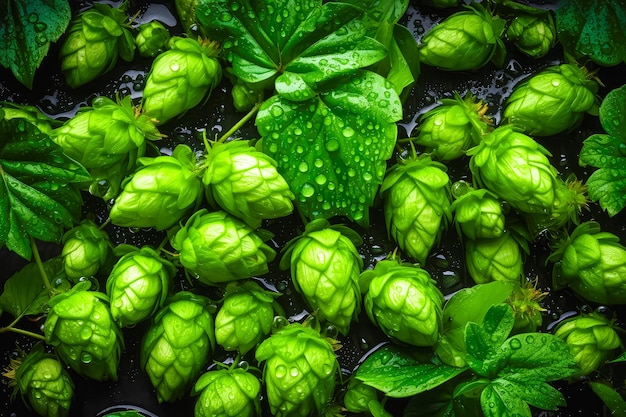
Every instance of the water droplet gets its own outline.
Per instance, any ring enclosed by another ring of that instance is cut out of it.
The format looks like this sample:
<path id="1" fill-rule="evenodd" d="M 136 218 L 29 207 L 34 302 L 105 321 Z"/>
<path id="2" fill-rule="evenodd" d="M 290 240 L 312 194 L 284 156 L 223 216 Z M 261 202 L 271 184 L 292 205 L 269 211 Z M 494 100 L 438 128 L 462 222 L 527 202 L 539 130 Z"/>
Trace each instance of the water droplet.
<path id="1" fill-rule="evenodd" d="M 560 81 L 558 80 L 554 80 L 551 82 L 552 86 L 557 87 L 560 85 Z"/>
<path id="2" fill-rule="evenodd" d="M 284 113 L 283 109 L 279 106 L 277 105 L 273 105 L 275 106 L 271 107 L 270 112 L 271 115 L 276 118 L 281 117 Z"/>
<path id="3" fill-rule="evenodd" d="M 297 377 L 299 374 L 299 369 L 296 367 L 292 367 L 290 370 L 290 375 L 293 377 Z"/>
<path id="4" fill-rule="evenodd" d="M 298 136 L 302 135 L 303 132 L 302 129 L 297 127 L 297 128 L 294 129 L 293 133 Z"/>
<path id="5" fill-rule="evenodd" d="M 325 175 L 321 174 L 320 174 L 316 176 L 315 181 L 318 185 L 323 185 L 326 183 L 327 179 Z"/>
<path id="6" fill-rule="evenodd" d="M 273 330 L 275 331 L 280 329 L 286 326 L 290 323 L 289 322 L 287 318 L 283 316 L 275 316 L 273 322 Z"/>
<path id="7" fill-rule="evenodd" d="M 626 143 L 621 143 L 618 145 L 618 149 L 621 154 L 626 156 Z"/>
<path id="8" fill-rule="evenodd" d="M 356 132 L 355 131 L 354 129 L 348 126 L 342 130 L 342 135 L 346 138 L 350 138 L 354 136 Z"/>
<path id="9" fill-rule="evenodd" d="M 302 196 L 307 198 L 313 196 L 314 192 L 315 194 L 315 189 L 312 184 L 308 183 L 304 183 L 306 184 L 303 184 L 300 190 L 300 193 Z"/>
<path id="10" fill-rule="evenodd" d="M 286 366 L 282 365 L 278 365 L 280 366 L 277 366 L 274 373 L 277 378 L 281 378 L 285 377 L 287 373 L 287 369 Z"/>
<path id="11" fill-rule="evenodd" d="M 38 21 L 38 15 L 35 13 L 31 13 L 30 15 L 29 13 L 28 20 L 29 22 L 34 23 Z"/>
<path id="12" fill-rule="evenodd" d="M 316 158 L 314 162 L 314 166 L 317 168 L 321 168 L 324 164 L 324 161 L 322 159 L 318 158 Z"/>
<path id="13" fill-rule="evenodd" d="M 46 24 L 41 22 L 36 22 L 34 26 L 36 32 L 42 32 L 46 30 L 47 29 L 47 25 Z"/>
<path id="14" fill-rule="evenodd" d="M 87 352 L 83 352 L 81 355 L 80 359 L 82 363 L 87 364 L 88 364 L 92 362 L 93 358 L 91 354 Z"/>
<path id="15" fill-rule="evenodd" d="M 333 138 L 325 143 L 325 147 L 328 152 L 333 152 L 338 150 L 339 148 L 339 142 Z M 354 134 L 354 130 L 350 129 L 353 132 L 352 135 Z M 348 136 L 347 136 L 345 137 L 350 137 Z M 344 131 L 345 133 L 345 128 Z"/>
<path id="16" fill-rule="evenodd" d="M 52 378 L 52 374 L 51 372 L 46 370 L 47 371 L 44 371 L 42 375 L 44 379 L 50 379 Z"/>
<path id="17" fill-rule="evenodd" d="M 511 339 L 509 342 L 510 347 L 515 350 L 519 349 L 521 348 L 521 344 L 520 340 L 516 339 Z"/>
<path id="18" fill-rule="evenodd" d="M 227 22 L 233 19 L 231 14 L 227 12 L 223 12 L 220 16 L 220 20 L 223 22 Z"/>
<path id="19" fill-rule="evenodd" d="M 170 64 L 170 70 L 176 72 L 174 71 L 178 71 L 180 67 L 178 63 L 179 62 L 174 62 Z"/>
<path id="20" fill-rule="evenodd" d="M 303 161 L 299 164 L 298 169 L 299 171 L 303 173 L 307 172 L 309 170 L 309 166 L 307 162 L 305 161 Z"/>
<path id="21" fill-rule="evenodd" d="M 81 329 L 80 334 L 81 339 L 86 340 L 90 339 L 91 338 L 93 334 L 93 330 L 89 327 L 86 326 Z"/>

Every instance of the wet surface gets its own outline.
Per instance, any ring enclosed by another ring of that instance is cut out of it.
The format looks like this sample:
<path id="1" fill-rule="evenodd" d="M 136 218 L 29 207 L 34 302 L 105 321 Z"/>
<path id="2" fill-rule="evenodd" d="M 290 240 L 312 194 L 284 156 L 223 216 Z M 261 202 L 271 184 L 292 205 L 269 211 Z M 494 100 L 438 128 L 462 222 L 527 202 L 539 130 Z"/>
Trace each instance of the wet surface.
<path id="1" fill-rule="evenodd" d="M 562 62 L 563 51 L 557 45 L 547 57 L 534 61 L 510 49 L 504 68 L 497 69 L 489 65 L 476 72 L 446 73 L 422 65 L 420 78 L 404 105 L 404 117 L 398 124 L 399 139 L 409 136 L 415 127 L 419 116 L 434 107 L 439 99 L 452 97 L 453 91 L 474 93 L 490 106 L 488 114 L 499 123 L 501 105 L 517 83 L 539 70 Z M 38 71 L 32 92 L 14 82 L 9 71 L 0 68 L 0 100 L 35 105 L 50 116 L 64 121 L 98 95 L 113 97 L 118 93 L 140 99 L 151 60 L 138 57 L 130 64 L 121 62 L 115 69 L 91 83 L 72 91 L 65 86 L 54 58 L 58 52 L 58 46 L 52 45 L 50 53 Z M 140 338 L 148 324 L 143 323 L 131 329 L 125 329 L 126 346 L 119 369 L 120 381 L 99 383 L 76 377 L 76 394 L 71 416 L 99 416 L 110 410 L 134 409 L 150 416 L 192 415 L 193 399 L 172 404 L 157 404 L 153 390 L 145 374 L 138 367 Z M 178 143 L 186 143 L 199 152 L 202 148 L 201 133 L 205 129 L 209 137 L 217 136 L 235 123 L 242 115 L 233 109 L 230 97 L 230 83 L 225 80 L 213 93 L 207 103 L 158 128 L 168 137 L 157 143 L 162 153 L 168 153 Z M 439 247 L 432 252 L 425 267 L 437 281 L 442 292 L 447 295 L 473 283 L 464 269 L 463 249 L 452 226 L 444 235 Z M 551 160 L 564 176 L 572 172 L 582 179 L 588 178 L 590 171 L 578 167 L 578 154 L 582 141 L 591 134 L 603 132 L 596 117 L 585 116 L 583 125 L 570 133 L 537 140 L 553 152 Z M 370 323 L 363 312 L 347 337 L 338 336 L 343 347 L 337 352 L 344 375 L 353 371 L 363 357 L 386 339 Z M 557 386 L 566 396 L 569 406 L 558 412 L 534 412 L 538 416 L 602 416 L 600 402 L 584 383 L 557 382 Z M 368 231 L 354 226 L 364 237 L 364 244 L 359 248 L 367 269 L 396 247 L 387 239 L 381 208 L 377 206 L 370 212 L 371 226 Z M 290 281 L 289 274 L 278 269 L 279 256 L 270 266 L 270 273 L 258 278 L 259 282 L 284 294 L 279 300 L 290 320 L 301 321 L 308 313 Z M 568 290 L 552 292 L 544 301 L 544 331 L 550 331 L 557 322 L 580 312 L 599 308 L 580 299 Z M 540 235 L 533 243 L 525 264 L 525 276 L 530 279 L 537 277 L 540 290 L 551 291 L 550 270 L 544 264 L 549 253 L 547 236 Z M 140 6 L 131 1 L 130 15 L 139 12 L 137 24 L 154 19 L 162 21 L 173 33 L 180 32 L 171 4 L 163 2 Z M 418 39 L 434 24 L 445 16 L 445 12 L 411 6 L 403 22 Z M 166 235 L 149 230 L 131 230 L 110 225 L 105 228 L 114 243 L 147 244 L 157 245 Z M 303 226 L 297 214 L 286 218 L 265 222 L 264 227 L 276 235 L 271 243 L 278 252 Z M 626 214 L 620 214 L 611 219 L 593 203 L 591 209 L 583 214 L 583 220 L 595 220 L 626 242 Z M 0 338 L 0 363 L 6 364 L 17 346 L 27 351 L 33 343 L 33 339 L 4 333 Z M 3 381 L 0 393 L 0 416 L 30 416 L 19 399 L 9 402 L 10 388 Z M 0 252 L 0 283 L 24 266 L 24 261 L 3 248 Z M 601 97 L 622 83 L 622 68 L 602 68 L 598 75 L 606 85 L 598 92 Z M 98 224 L 106 220 L 110 203 L 88 197 L 83 211 L 94 214 Z M 449 163 L 448 172 L 452 180 L 469 179 L 466 158 Z M 40 248 L 44 259 L 57 255 L 59 246 L 43 243 Z M 238 132 L 242 138 L 255 138 L 259 135 L 251 122 Z M 233 356 L 219 349 L 213 360 L 232 363 Z M 23 320 L 20 326 L 38 332 L 41 323 Z M 388 403 L 390 411 L 401 408 L 402 401 L 393 400 Z M 177 289 L 185 289 L 189 286 L 180 273 Z M 0 319 L 0 327 L 8 324 L 11 318 L 5 313 Z M 621 307 L 615 309 L 620 325 L 625 313 Z M 618 383 L 624 378 L 620 375 L 607 375 Z M 89 3 L 80 3 L 74 10 L 84 9 Z M 207 288 L 206 292 L 210 297 L 215 291 Z M 550 9 L 550 2 L 541 6 Z"/>

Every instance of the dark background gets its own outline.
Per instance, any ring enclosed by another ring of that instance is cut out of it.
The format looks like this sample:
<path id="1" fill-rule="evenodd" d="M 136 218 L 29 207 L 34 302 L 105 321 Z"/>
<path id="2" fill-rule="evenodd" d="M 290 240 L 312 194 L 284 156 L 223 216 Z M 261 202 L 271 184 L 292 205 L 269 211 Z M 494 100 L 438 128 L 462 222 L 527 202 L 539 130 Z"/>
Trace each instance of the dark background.
<path id="1" fill-rule="evenodd" d="M 499 122 L 501 105 L 518 81 L 547 66 L 562 63 L 563 52 L 559 45 L 545 58 L 533 61 L 517 52 L 508 44 L 506 65 L 499 70 L 489 65 L 476 72 L 446 73 L 425 66 L 404 107 L 404 118 L 398 125 L 400 139 L 409 136 L 419 116 L 434 106 L 439 99 L 451 96 L 453 91 L 471 91 L 490 105 L 489 113 Z M 32 92 L 17 83 L 9 71 L 0 68 L 0 100 L 35 105 L 48 115 L 62 120 L 72 116 L 80 106 L 88 105 L 98 95 L 114 97 L 117 91 L 138 101 L 151 60 L 137 56 L 132 63 L 119 62 L 115 69 L 93 82 L 74 90 L 67 87 L 59 71 L 58 44 L 52 44 L 48 55 L 38 71 Z M 117 382 L 95 382 L 73 375 L 77 387 L 71 416 L 93 416 L 103 414 L 112 407 L 122 409 L 139 409 L 159 417 L 193 415 L 193 399 L 170 404 L 157 404 L 152 386 L 138 366 L 140 340 L 148 325 L 144 323 L 130 329 L 124 329 L 126 348 L 123 354 Z M 159 128 L 168 137 L 158 144 L 164 150 L 182 141 L 197 149 L 202 149 L 200 132 L 205 128 L 210 136 L 226 131 L 242 116 L 232 108 L 229 82 L 225 79 L 206 103 Z M 440 246 L 433 251 L 425 267 L 437 281 L 446 295 L 473 283 L 465 271 L 461 245 L 452 226 L 445 234 Z M 538 140 L 552 152 L 554 164 L 565 176 L 573 171 L 583 180 L 592 172 L 578 167 L 578 154 L 583 140 L 593 133 L 603 133 L 596 117 L 586 116 L 583 125 L 574 132 Z M 362 313 L 359 323 L 354 325 L 348 337 L 338 336 L 343 347 L 338 354 L 343 373 L 348 376 L 367 353 L 386 340 Z M 556 384 L 566 395 L 568 407 L 557 412 L 534 411 L 537 416 L 603 416 L 602 405 L 583 380 L 571 383 L 561 382 Z M 381 209 L 377 206 L 371 210 L 371 227 L 367 231 L 351 225 L 365 237 L 360 249 L 367 269 L 396 247 L 387 239 Z M 270 273 L 257 279 L 261 283 L 286 294 L 279 299 L 290 320 L 302 320 L 308 312 L 290 282 L 288 274 L 278 268 L 279 256 L 270 266 Z M 548 331 L 560 320 L 580 312 L 603 307 L 584 302 L 568 290 L 554 291 L 545 299 L 544 331 Z M 161 20 L 175 34 L 182 33 L 172 2 L 153 2 L 129 1 L 129 15 L 139 13 L 137 24 L 154 19 Z M 547 236 L 540 236 L 533 244 L 525 266 L 525 275 L 530 279 L 538 276 L 540 289 L 551 291 L 550 267 L 544 264 L 549 252 Z M 443 11 L 412 4 L 402 22 L 419 38 L 436 22 L 455 10 Z M 272 242 L 278 252 L 303 226 L 297 214 L 287 218 L 266 222 L 263 226 L 276 234 Z M 147 230 L 134 231 L 110 225 L 106 229 L 114 243 L 158 244 L 165 235 Z M 596 204 L 591 204 L 591 209 L 583 214 L 583 220 L 597 220 L 605 230 L 616 234 L 626 241 L 625 214 L 610 219 Z M 18 347 L 28 351 L 34 340 L 10 333 L 0 335 L 0 366 L 5 367 Z M 32 416 L 19 399 L 9 400 L 11 390 L 3 378 L 0 394 L 0 416 Z M 5 249 L 0 249 L 0 284 L 23 266 L 25 261 Z M 605 85 L 599 92 L 600 97 L 622 84 L 624 65 L 612 68 L 601 68 L 598 75 Z M 85 194 L 85 214 L 95 215 L 97 224 L 104 222 L 108 214 L 107 203 Z M 469 179 L 466 158 L 449 165 L 449 173 L 452 180 Z M 614 381 L 617 386 L 623 386 L 622 368 L 618 364 L 603 371 L 602 377 Z M 44 259 L 58 255 L 60 246 L 41 242 L 40 249 Z M 242 137 L 252 139 L 259 135 L 250 121 L 240 132 Z M 38 332 L 42 322 L 23 319 L 19 327 Z M 233 356 L 218 349 L 214 357 L 216 361 L 232 362 Z M 388 402 L 388 409 L 399 416 L 403 401 Z M 71 2 L 76 13 L 89 6 L 91 2 Z M 0 327 L 10 323 L 12 318 L 6 313 L 0 317 Z M 622 307 L 613 309 L 620 325 L 624 313 Z M 553 2 L 537 2 L 538 7 L 554 8 Z M 187 288 L 187 284 L 181 275 L 179 289 Z M 213 290 L 203 289 L 210 296 L 215 295 Z"/>

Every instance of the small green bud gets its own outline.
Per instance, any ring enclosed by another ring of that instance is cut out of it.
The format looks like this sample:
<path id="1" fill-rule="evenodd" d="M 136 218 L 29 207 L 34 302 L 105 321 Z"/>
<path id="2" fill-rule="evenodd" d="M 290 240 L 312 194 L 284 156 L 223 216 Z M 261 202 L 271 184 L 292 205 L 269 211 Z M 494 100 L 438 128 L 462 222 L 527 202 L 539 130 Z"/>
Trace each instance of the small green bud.
<path id="1" fill-rule="evenodd" d="M 170 34 L 167 28 L 159 21 L 154 20 L 140 25 L 139 28 L 139 33 L 136 35 L 135 40 L 138 52 L 142 57 L 154 57 L 165 50 L 168 42 L 170 38 Z"/>
<path id="2" fill-rule="evenodd" d="M 507 39 L 513 42 L 517 49 L 526 55 L 532 58 L 540 58 L 546 55 L 556 43 L 557 39 L 557 35 L 556 26 L 550 12 L 538 14 L 521 14 L 515 17 L 510 23 L 506 31 L 506 35 Z"/>
<path id="3" fill-rule="evenodd" d="M 80 278 L 84 277 L 88 278 L 96 275 L 102 266 L 106 264 L 111 254 L 111 243 L 108 234 L 102 230 L 91 220 L 83 220 L 79 225 L 67 231 L 64 235 L 62 240 L 63 246 L 61 253 L 65 272 L 68 279 L 75 282 Z"/>

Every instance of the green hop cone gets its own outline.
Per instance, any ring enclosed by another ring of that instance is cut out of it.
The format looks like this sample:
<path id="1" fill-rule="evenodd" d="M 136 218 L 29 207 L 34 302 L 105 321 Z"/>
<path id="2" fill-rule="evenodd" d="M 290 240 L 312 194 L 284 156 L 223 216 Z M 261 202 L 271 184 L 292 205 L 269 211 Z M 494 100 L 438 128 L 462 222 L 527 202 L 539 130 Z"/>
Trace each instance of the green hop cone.
<path id="1" fill-rule="evenodd" d="M 156 20 L 152 20 L 139 26 L 139 31 L 135 38 L 135 41 L 138 53 L 143 57 L 154 57 L 166 50 L 168 42 L 171 36 L 169 30 L 160 22 Z"/>
<path id="2" fill-rule="evenodd" d="M 381 196 L 384 201 L 384 212 L 387 230 L 389 235 L 404 252 L 421 264 L 425 263 L 428 255 L 439 241 L 444 231 L 452 220 L 452 213 L 450 207 L 450 181 L 444 165 L 434 161 L 426 154 L 404 160 L 392 167 L 387 173 L 380 189 Z"/>
<path id="3" fill-rule="evenodd" d="M 314 311 L 317 318 L 335 326 L 345 336 L 348 332 L 352 321 L 356 320 L 361 308 L 361 291 L 359 285 L 359 275 L 363 266 L 363 262 L 355 245 L 361 244 L 361 238 L 356 232 L 344 226 L 332 226 L 324 219 L 317 219 L 307 224 L 304 233 L 287 244 L 280 266 L 283 269 L 290 268 L 292 280 L 296 291 L 302 295 L 307 305 Z"/>
<path id="4" fill-rule="evenodd" d="M 518 126 L 530 135 L 541 136 L 549 136 L 565 132 L 578 126 L 581 122 L 585 113 L 597 114 L 598 100 L 596 96 L 599 86 L 597 81 L 589 78 L 593 75 L 575 64 L 561 64 L 547 67 L 514 87 L 513 91 L 506 101 L 502 118 Z"/>
<path id="5" fill-rule="evenodd" d="M 267 90 L 273 89 L 273 78 L 262 82 L 252 83 L 245 82 L 238 78 L 234 82 L 231 94 L 235 108 L 238 112 L 245 112 L 249 111 L 258 103 L 262 102 L 264 98 L 267 94 Z M 272 84 L 268 86 L 268 81 L 272 81 Z"/>
<path id="6" fill-rule="evenodd" d="M 445 161 L 453 160 L 463 156 L 470 147 L 477 145 L 489 129 L 491 122 L 485 115 L 488 107 L 469 93 L 464 99 L 455 93 L 454 99 L 442 99 L 439 105 L 421 116 L 417 128 L 417 136 L 412 140 L 418 144 L 424 146 L 434 159 Z"/>
<path id="7" fill-rule="evenodd" d="M 465 241 L 465 257 L 467 270 L 475 283 L 480 284 L 495 281 L 507 281 L 515 283 L 519 283 L 524 271 L 524 253 L 528 251 L 527 243 L 517 238 L 514 234 L 507 230 L 500 237 L 490 238 L 484 238 L 473 240 L 469 239 Z"/>
<path id="8" fill-rule="evenodd" d="M 281 328 L 260 344 L 255 353 L 256 361 L 265 362 L 263 369 L 263 378 L 265 385 L 267 397 L 272 415 L 278 417 L 304 417 L 321 416 L 331 400 L 336 384 L 336 375 L 339 369 L 339 365 L 333 349 L 333 341 L 322 337 L 318 330 L 298 323 L 291 323 Z"/>
<path id="9" fill-rule="evenodd" d="M 115 67 L 118 57 L 129 62 L 133 60 L 135 44 L 129 25 L 129 19 L 122 7 L 114 8 L 107 4 L 101 3 L 94 3 L 92 8 L 77 15 L 70 24 L 60 50 L 61 68 L 67 84 L 72 88 L 76 88 L 91 81 Z"/>
<path id="10" fill-rule="evenodd" d="M 74 393 L 74 383 L 64 366 L 54 355 L 44 352 L 42 346 L 38 344 L 25 357 L 18 359 L 12 359 L 8 371 L 2 375 L 11 379 L 10 385 L 14 385 L 15 389 L 12 398 L 19 393 L 26 404 L 39 415 L 43 417 L 68 417 Z"/>
<path id="11" fill-rule="evenodd" d="M 581 368 L 580 375 L 587 375 L 596 370 L 604 363 L 611 358 L 616 349 L 622 347 L 622 344 L 613 322 L 596 312 L 588 314 L 583 314 L 561 322 L 557 327 L 554 334 L 564 340 L 568 345 L 576 363 Z"/>
<path id="12" fill-rule="evenodd" d="M 454 221 L 458 234 L 473 240 L 487 238 L 495 238 L 499 237 L 504 233 L 505 223 L 505 218 L 501 203 L 496 195 L 484 189 L 475 189 L 466 182 L 461 180 L 456 182 L 452 185 L 452 195 L 456 198 L 451 205 L 451 209 L 454 213 Z"/>
<path id="13" fill-rule="evenodd" d="M 138 159 L 139 164 L 143 165 L 124 181 L 122 191 L 115 200 L 110 212 L 110 216 L 112 223 L 119 226 L 134 227 L 154 227 L 158 230 L 164 230 L 174 225 L 199 204 L 203 196 L 202 191 L 202 182 L 195 172 L 196 164 L 196 158 L 192 149 L 185 145 L 177 145 L 171 155 L 162 155 L 154 158 L 146 157 Z"/>
<path id="14" fill-rule="evenodd" d="M 251 350 L 266 336 L 271 332 L 275 314 L 274 306 L 276 297 L 280 294 L 264 290 L 254 282 L 250 281 L 241 284 L 234 282 L 228 284 L 222 305 L 218 311 L 215 320 L 215 328 L 216 342 L 226 350 L 231 351 L 237 350 L 243 356 Z"/>
<path id="15" fill-rule="evenodd" d="M 507 39 L 511 41 L 519 51 L 532 58 L 540 58 L 545 56 L 556 43 L 557 39 L 556 25 L 550 12 L 536 14 L 520 14 L 511 20 L 505 34 Z"/>
<path id="16" fill-rule="evenodd" d="M 294 197 L 289 186 L 277 169 L 277 164 L 272 158 L 250 146 L 248 141 L 234 140 L 224 144 L 216 143 L 211 147 L 205 163 L 206 167 L 202 179 L 209 195 L 223 210 L 243 220 L 252 227 L 256 228 L 260 226 L 263 219 L 272 219 L 286 216 L 292 213 L 293 209 L 292 201 Z"/>
<path id="17" fill-rule="evenodd" d="M 276 252 L 264 242 L 271 237 L 263 230 L 255 230 L 239 220 L 223 211 L 209 212 L 205 209 L 201 209 L 193 214 L 170 241 L 172 247 L 178 251 L 180 262 L 185 269 L 197 277 L 200 282 L 210 285 L 214 285 L 264 274 L 268 272 L 268 263 L 275 258 Z"/>
<path id="18" fill-rule="evenodd" d="M 580 296 L 589 301 L 605 304 L 626 304 L 626 248 L 619 243 L 619 237 L 611 233 L 602 231 L 598 223 L 591 221 L 582 223 L 576 227 L 572 233 L 556 243 L 552 253 L 547 260 L 553 262 L 553 284 L 555 289 L 560 289 L 567 286 Z"/>
<path id="19" fill-rule="evenodd" d="M 255 417 L 261 415 L 260 395 L 261 385 L 257 377 L 242 368 L 235 368 L 231 369 L 224 369 L 206 372 L 199 377 L 191 393 L 200 395 L 195 404 L 194 417 Z"/>
<path id="20" fill-rule="evenodd" d="M 54 296 L 49 302 L 50 309 L 44 324 L 45 341 L 54 347 L 61 360 L 80 375 L 99 381 L 108 380 L 117 380 L 117 371 L 121 352 L 123 348 L 123 335 L 111 316 L 109 308 L 108 299 L 104 294 L 94 291 L 84 290 L 88 283 L 79 283 L 70 291 Z"/>
<path id="21" fill-rule="evenodd" d="M 364 307 L 370 320 L 382 330 L 391 339 L 416 346 L 434 346 L 437 341 L 442 328 L 442 312 L 444 297 L 427 271 L 416 265 L 406 264 L 392 257 L 378 262 L 374 269 L 364 271 L 360 277 L 361 286 L 365 294 L 364 299 Z"/>
<path id="22" fill-rule="evenodd" d="M 111 243 L 108 234 L 97 226 L 93 221 L 85 219 L 77 226 L 67 231 L 64 235 L 62 240 L 63 246 L 61 253 L 65 273 L 68 279 L 74 282 L 84 277 L 88 278 L 96 275 L 101 268 L 106 264 L 110 257 L 111 253 Z"/>
<path id="23" fill-rule="evenodd" d="M 132 326 L 152 316 L 163 304 L 167 296 L 171 281 L 177 270 L 174 264 L 163 258 L 152 248 L 145 246 L 140 249 L 134 247 L 119 259 L 113 268 L 106 282 L 106 291 L 110 299 L 110 308 L 113 319 L 121 326 Z"/>
<path id="24" fill-rule="evenodd" d="M 120 184 L 125 176 L 134 170 L 137 159 L 146 153 L 146 140 L 159 140 L 162 136 L 153 121 L 133 106 L 129 95 L 116 102 L 106 97 L 100 96 L 94 99 L 91 107 L 82 107 L 76 115 L 68 120 L 61 126 L 53 130 L 51 134 L 52 139 L 63 148 L 64 153 L 82 164 L 94 178 L 89 188 L 91 194 L 107 199 L 115 197 L 119 191 Z"/>
<path id="25" fill-rule="evenodd" d="M 204 99 L 208 97 L 212 91 L 220 82 L 222 78 L 222 68 L 216 57 L 219 51 L 215 43 L 205 40 L 198 40 L 173 36 L 168 43 L 169 49 L 156 57 L 148 74 L 145 87 L 143 92 L 142 107 L 145 112 L 162 124 L 196 106 Z"/>
<path id="26" fill-rule="evenodd" d="M 492 60 L 498 66 L 502 64 L 505 52 L 505 48 L 501 38 L 504 31 L 505 21 L 496 16 L 479 4 L 475 3 L 471 6 L 464 6 L 468 9 L 457 12 L 448 17 L 428 31 L 422 38 L 419 47 L 419 58 L 422 63 L 445 70 L 455 71 L 474 70 L 483 67 Z"/>
<path id="27" fill-rule="evenodd" d="M 557 170 L 551 164 L 548 158 L 551 154 L 542 146 L 532 138 L 518 131 L 512 125 L 504 125 L 499 127 L 484 137 L 480 144 L 468 151 L 471 156 L 469 164 L 474 181 L 481 187 L 489 190 L 523 213 L 548 213 L 552 210 L 555 198 L 555 184 L 557 180 Z"/>
<path id="28" fill-rule="evenodd" d="M 211 302 L 208 298 L 182 291 L 170 298 L 156 315 L 142 342 L 140 364 L 147 374 L 156 391 L 158 402 L 172 402 L 182 398 L 188 393 L 193 383 L 207 364 L 215 346 L 214 321 L 208 309 Z"/>

